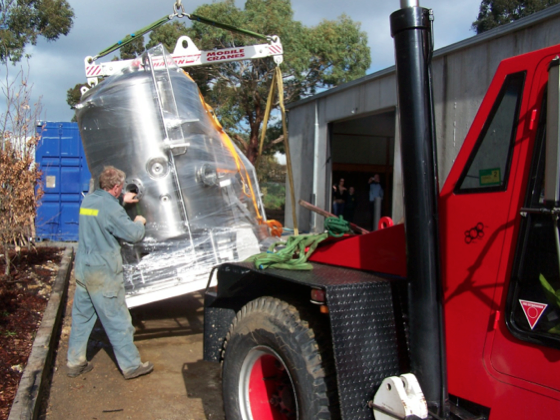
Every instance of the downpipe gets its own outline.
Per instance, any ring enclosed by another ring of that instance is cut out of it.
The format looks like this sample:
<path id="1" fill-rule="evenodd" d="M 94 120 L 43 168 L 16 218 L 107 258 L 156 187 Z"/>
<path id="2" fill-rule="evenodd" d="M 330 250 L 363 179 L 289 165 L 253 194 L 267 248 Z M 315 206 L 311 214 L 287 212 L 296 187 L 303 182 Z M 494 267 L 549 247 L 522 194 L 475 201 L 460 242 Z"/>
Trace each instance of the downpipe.
<path id="1" fill-rule="evenodd" d="M 429 9 L 419 7 L 418 2 L 401 0 L 401 9 L 391 14 L 391 34 L 394 39 L 400 121 L 400 134 L 404 192 L 407 256 L 410 359 L 412 372 L 417 377 L 431 412 L 435 418 L 449 418 L 442 298 L 437 201 L 439 190 L 437 175 L 437 156 L 431 78 L 431 59 L 433 48 L 431 21 L 432 17 Z"/>

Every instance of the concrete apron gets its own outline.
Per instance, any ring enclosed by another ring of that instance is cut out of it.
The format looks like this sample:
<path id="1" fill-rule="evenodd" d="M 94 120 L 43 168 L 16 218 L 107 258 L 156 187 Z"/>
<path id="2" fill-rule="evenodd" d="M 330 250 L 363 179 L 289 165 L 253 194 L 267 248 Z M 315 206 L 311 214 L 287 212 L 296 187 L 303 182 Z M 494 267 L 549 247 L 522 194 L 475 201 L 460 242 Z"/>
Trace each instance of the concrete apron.
<path id="1" fill-rule="evenodd" d="M 65 302 L 74 254 L 73 247 L 66 247 L 62 259 L 57 276 L 53 285 L 50 297 L 39 328 L 33 344 L 31 353 L 19 384 L 18 390 L 13 403 L 8 420 L 29 420 L 38 418 L 43 393 L 48 386 L 45 382 L 51 365 L 57 340 Z"/>

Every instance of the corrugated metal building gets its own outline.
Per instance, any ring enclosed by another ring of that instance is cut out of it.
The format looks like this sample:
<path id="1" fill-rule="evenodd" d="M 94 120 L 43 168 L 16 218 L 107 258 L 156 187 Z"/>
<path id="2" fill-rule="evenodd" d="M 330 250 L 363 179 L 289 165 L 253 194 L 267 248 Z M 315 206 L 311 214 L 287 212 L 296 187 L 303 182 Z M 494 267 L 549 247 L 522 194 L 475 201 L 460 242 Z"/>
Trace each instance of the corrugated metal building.
<path id="1" fill-rule="evenodd" d="M 396 83 L 394 66 L 289 105 L 289 131 L 296 200 L 302 199 L 332 212 L 331 186 L 343 177 L 347 187 L 355 186 L 358 203 L 353 222 L 367 228 L 370 223 L 368 208 L 368 178 L 379 172 L 385 193 L 381 215 L 389 215 L 397 222 L 403 218 L 402 181 L 399 138 L 397 127 Z M 520 20 L 435 51 L 432 63 L 438 149 L 439 179 L 442 185 L 453 163 L 500 61 L 506 58 L 560 43 L 560 5 L 556 5 Z M 298 224 L 300 231 L 323 231 L 323 217 L 297 206 Z M 289 191 L 287 192 L 285 226 L 293 226 Z"/>

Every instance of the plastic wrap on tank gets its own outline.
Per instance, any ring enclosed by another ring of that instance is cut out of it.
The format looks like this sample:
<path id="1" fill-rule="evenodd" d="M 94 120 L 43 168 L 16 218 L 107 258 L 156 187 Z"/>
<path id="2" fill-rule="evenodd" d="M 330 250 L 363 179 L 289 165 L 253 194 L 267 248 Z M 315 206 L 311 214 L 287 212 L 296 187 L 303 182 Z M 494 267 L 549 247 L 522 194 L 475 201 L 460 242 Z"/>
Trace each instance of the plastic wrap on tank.
<path id="1" fill-rule="evenodd" d="M 132 219 L 139 214 L 147 218 L 145 238 L 138 244 L 122 244 L 127 304 L 133 306 L 205 288 L 212 267 L 222 262 L 241 260 L 260 251 L 259 245 L 269 240 L 264 210 L 254 167 L 224 132 L 209 106 L 204 101 L 192 79 L 177 67 L 163 47 L 159 45 L 150 50 L 130 68 L 105 80 L 84 94 L 76 112 L 89 169 L 96 181 L 105 166 L 112 165 L 126 172 L 124 191 L 135 192 L 141 201 L 125 208 Z"/>

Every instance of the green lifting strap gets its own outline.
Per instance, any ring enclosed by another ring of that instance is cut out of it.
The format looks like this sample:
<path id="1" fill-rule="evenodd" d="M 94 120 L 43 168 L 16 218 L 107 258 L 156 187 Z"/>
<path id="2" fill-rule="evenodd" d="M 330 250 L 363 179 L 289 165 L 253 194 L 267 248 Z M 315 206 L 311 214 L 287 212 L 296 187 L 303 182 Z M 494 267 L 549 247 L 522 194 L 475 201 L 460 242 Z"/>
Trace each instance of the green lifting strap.
<path id="1" fill-rule="evenodd" d="M 174 14 L 165 16 L 149 25 L 133 33 L 128 35 L 111 46 L 102 51 L 96 56 L 93 59 L 94 61 L 99 58 L 104 56 L 124 46 L 131 42 L 136 38 L 145 34 L 146 33 L 151 31 L 162 25 L 173 18 L 175 15 Z"/>
<path id="2" fill-rule="evenodd" d="M 289 237 L 286 242 L 277 242 L 271 245 L 266 252 L 251 256 L 244 261 L 254 263 L 255 268 L 259 269 L 274 268 L 292 270 L 310 270 L 314 267 L 307 260 L 321 242 L 330 236 L 339 237 L 351 231 L 349 223 L 340 216 L 339 218 L 333 217 L 325 219 L 325 226 L 328 231 L 321 234 L 311 235 L 301 235 Z"/>
<path id="3" fill-rule="evenodd" d="M 97 54 L 93 59 L 93 61 L 110 53 L 124 46 L 131 42 L 136 38 L 145 34 L 168 22 L 176 16 L 181 17 L 186 16 L 191 20 L 205 24 L 223 29 L 237 32 L 242 34 L 269 41 L 270 37 L 247 30 L 238 28 L 230 25 L 217 22 L 194 14 L 177 13 L 165 16 L 149 25 L 129 35 Z"/>
<path id="4" fill-rule="evenodd" d="M 337 217 L 327 217 L 324 223 L 325 228 L 330 236 L 335 237 L 340 237 L 346 234 L 351 232 L 350 222 L 344 220 L 343 216 Z"/>
<path id="5" fill-rule="evenodd" d="M 268 41 L 270 37 L 247 30 L 238 28 L 230 25 L 217 22 L 207 18 L 202 17 L 198 15 L 192 14 L 185 14 L 191 20 L 206 24 L 208 25 L 217 27 L 222 29 L 234 31 L 243 34 Z"/>

